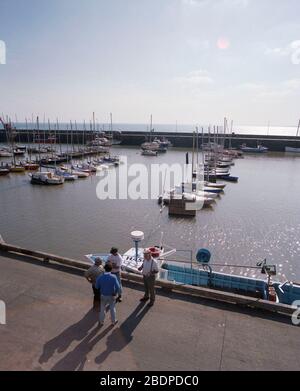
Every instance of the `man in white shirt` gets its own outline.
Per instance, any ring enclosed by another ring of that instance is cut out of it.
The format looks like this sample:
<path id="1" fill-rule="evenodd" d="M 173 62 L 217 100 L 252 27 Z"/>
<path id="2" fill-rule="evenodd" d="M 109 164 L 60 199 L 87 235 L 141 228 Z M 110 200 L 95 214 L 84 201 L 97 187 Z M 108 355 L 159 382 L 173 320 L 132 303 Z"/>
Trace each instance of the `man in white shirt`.
<path id="1" fill-rule="evenodd" d="M 144 297 L 139 301 L 144 302 L 145 302 L 149 300 L 150 297 L 150 302 L 147 306 L 151 307 L 154 305 L 155 299 L 155 282 L 156 276 L 159 272 L 158 265 L 156 261 L 152 256 L 150 250 L 145 250 L 144 253 L 144 260 L 143 265 L 138 270 L 143 272 L 144 286 L 145 292 Z"/>
<path id="2" fill-rule="evenodd" d="M 118 302 L 122 302 L 122 293 L 121 274 L 121 270 L 123 262 L 123 260 L 122 256 L 118 253 L 118 249 L 113 247 L 110 252 L 111 255 L 108 258 L 108 262 L 110 262 L 111 263 L 113 268 L 112 270 L 112 274 L 116 276 L 118 280 L 120 287 L 119 295 L 116 300 Z"/>

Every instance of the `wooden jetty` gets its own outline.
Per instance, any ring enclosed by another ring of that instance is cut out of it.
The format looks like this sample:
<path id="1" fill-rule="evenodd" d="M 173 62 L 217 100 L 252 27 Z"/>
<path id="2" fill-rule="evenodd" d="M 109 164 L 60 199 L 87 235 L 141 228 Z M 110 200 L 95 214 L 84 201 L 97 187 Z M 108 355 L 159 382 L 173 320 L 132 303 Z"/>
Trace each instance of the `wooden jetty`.
<path id="1" fill-rule="evenodd" d="M 196 209 L 192 209 L 192 205 L 196 203 L 193 201 L 184 200 L 183 198 L 177 199 L 179 198 L 172 198 L 171 196 L 169 203 L 169 215 L 171 216 L 186 217 L 195 217 L 196 215 Z"/>

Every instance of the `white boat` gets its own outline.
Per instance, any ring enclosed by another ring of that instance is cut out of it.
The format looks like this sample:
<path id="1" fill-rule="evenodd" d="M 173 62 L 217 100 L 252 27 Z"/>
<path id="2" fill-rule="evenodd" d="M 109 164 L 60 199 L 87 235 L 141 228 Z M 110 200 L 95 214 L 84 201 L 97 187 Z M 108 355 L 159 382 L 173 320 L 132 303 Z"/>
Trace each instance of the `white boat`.
<path id="1" fill-rule="evenodd" d="M 90 175 L 91 174 L 82 171 L 70 170 L 69 172 L 74 175 L 75 175 L 80 179 L 84 179 L 89 177 Z"/>
<path id="2" fill-rule="evenodd" d="M 163 274 L 159 274 L 159 278 L 163 278 L 164 276 L 164 272 L 161 267 L 166 258 L 170 257 L 176 253 L 176 249 L 171 248 L 167 251 L 161 243 L 161 246 L 155 246 L 144 248 L 139 247 L 139 243 L 144 239 L 144 233 L 139 231 L 135 231 L 131 233 L 131 237 L 135 244 L 135 246 L 124 253 L 123 258 L 122 270 L 125 271 L 136 274 L 142 274 L 142 272 L 138 270 L 143 264 L 144 260 L 144 250 L 149 250 L 156 261 L 158 265 L 160 273 L 163 273 Z M 101 258 L 106 262 L 110 254 L 101 253 L 96 254 L 90 254 L 85 256 L 94 264 L 96 258 Z"/>
<path id="3" fill-rule="evenodd" d="M 300 297 L 300 284 L 295 282 L 287 281 L 283 283 L 274 279 L 277 273 L 277 269 L 276 265 L 268 265 L 266 260 L 255 265 L 241 266 L 244 268 L 251 268 L 260 270 L 264 278 L 253 278 L 239 274 L 216 272 L 213 268 L 222 266 L 227 267 L 227 263 L 215 265 L 211 261 L 212 253 L 208 250 L 203 248 L 198 250 L 194 260 L 193 253 L 190 260 L 182 261 L 174 259 L 165 259 L 175 253 L 177 249 L 165 252 L 163 246 L 148 248 L 156 257 L 159 271 L 158 278 L 173 284 L 176 289 L 176 284 L 209 288 L 211 291 L 216 290 L 223 292 L 240 293 L 244 296 L 255 297 L 272 302 L 284 304 L 294 311 L 295 307 L 295 303 Z M 140 247 L 140 243 L 144 238 L 144 232 L 137 231 L 132 233 L 132 238 L 136 246 L 128 250 L 123 257 L 123 271 L 127 271 L 135 274 L 142 274 L 139 270 L 144 261 L 144 252 L 145 248 Z M 98 257 L 106 262 L 110 254 L 100 253 L 97 254 L 90 254 L 86 256 L 93 265 Z M 236 268 L 240 269 L 242 267 L 237 265 Z"/>
<path id="4" fill-rule="evenodd" d="M 4 150 L 0 150 L 0 158 L 12 157 L 13 156 L 11 152 Z"/>
<path id="5" fill-rule="evenodd" d="M 2 168 L 0 165 L 0 176 L 5 176 L 9 174 L 10 170 L 6 168 Z"/>
<path id="6" fill-rule="evenodd" d="M 36 173 L 30 174 L 32 184 L 47 185 L 61 185 L 64 183 L 65 179 L 62 177 L 56 175 L 51 172 L 40 172 Z"/>
<path id="7" fill-rule="evenodd" d="M 154 151 L 158 152 L 159 148 L 159 143 L 155 142 L 146 142 L 141 145 L 142 150 L 150 151 Z"/>
<path id="8" fill-rule="evenodd" d="M 300 148 L 286 147 L 285 148 L 285 152 L 290 153 L 300 153 Z"/>
<path id="9" fill-rule="evenodd" d="M 241 146 L 241 151 L 245 153 L 267 153 L 269 149 L 268 148 L 261 145 L 259 145 L 256 147 L 247 147 L 246 143 Z"/>
<path id="10" fill-rule="evenodd" d="M 71 168 L 77 171 L 80 171 L 88 173 L 93 173 L 97 172 L 97 167 L 91 164 L 83 163 L 84 164 L 74 166 Z"/>
<path id="11" fill-rule="evenodd" d="M 80 179 L 88 178 L 90 175 L 91 174 L 81 171 L 73 170 L 69 167 L 64 165 L 60 165 L 60 168 L 61 170 L 73 175 L 77 176 Z"/>
<path id="12" fill-rule="evenodd" d="M 198 188 L 194 193 L 192 190 L 192 186 L 190 186 L 187 184 L 186 184 L 184 189 L 184 193 L 186 194 L 190 194 L 195 195 L 200 197 L 216 199 L 219 196 L 217 195 L 219 194 L 210 192 L 200 189 L 202 188 Z M 176 186 L 175 189 L 175 193 L 177 194 L 181 194 L 182 192 L 182 186 Z"/>
<path id="13" fill-rule="evenodd" d="M 226 184 L 222 184 L 209 182 L 205 181 L 204 184 L 204 186 L 208 187 L 217 188 L 224 190 L 226 186 Z"/>
<path id="14" fill-rule="evenodd" d="M 96 138 L 88 143 L 89 146 L 98 147 L 110 147 L 112 144 L 112 142 L 108 139 L 105 137 L 99 137 L 97 136 Z"/>
<path id="15" fill-rule="evenodd" d="M 14 149 L 13 152 L 14 155 L 17 156 L 23 156 L 25 154 L 25 150 L 21 149 Z"/>
<path id="16" fill-rule="evenodd" d="M 194 202 L 193 206 L 194 210 L 198 211 L 203 209 L 203 207 L 207 207 L 210 206 L 215 203 L 215 199 L 211 197 L 205 197 L 197 194 L 187 193 L 176 193 L 173 191 L 168 191 L 163 194 L 164 195 L 159 196 L 158 200 L 160 204 L 170 205 L 169 204 L 171 199 L 182 199 L 188 201 Z"/>
<path id="17" fill-rule="evenodd" d="M 141 153 L 143 156 L 156 156 L 158 155 L 157 151 L 148 149 L 143 150 Z"/>
<path id="18" fill-rule="evenodd" d="M 65 181 L 74 181 L 78 179 L 78 176 L 74 174 L 70 173 L 69 172 L 58 169 L 55 172 L 56 175 L 60 177 L 64 178 Z"/>

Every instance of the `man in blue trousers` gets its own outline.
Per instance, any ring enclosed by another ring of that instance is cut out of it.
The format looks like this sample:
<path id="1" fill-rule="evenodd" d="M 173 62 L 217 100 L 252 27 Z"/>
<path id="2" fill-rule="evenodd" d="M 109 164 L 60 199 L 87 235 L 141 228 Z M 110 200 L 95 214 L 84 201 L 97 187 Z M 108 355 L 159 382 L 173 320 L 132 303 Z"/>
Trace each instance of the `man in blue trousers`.
<path id="1" fill-rule="evenodd" d="M 109 262 L 107 262 L 104 268 L 105 269 L 105 273 L 97 278 L 95 288 L 100 289 L 101 295 L 101 300 L 100 317 L 99 326 L 103 326 L 105 318 L 105 309 L 108 304 L 110 308 L 111 318 L 112 324 L 113 326 L 117 324 L 115 304 L 116 304 L 116 296 L 120 294 L 121 289 L 120 285 L 116 276 L 112 274 L 112 264 Z"/>

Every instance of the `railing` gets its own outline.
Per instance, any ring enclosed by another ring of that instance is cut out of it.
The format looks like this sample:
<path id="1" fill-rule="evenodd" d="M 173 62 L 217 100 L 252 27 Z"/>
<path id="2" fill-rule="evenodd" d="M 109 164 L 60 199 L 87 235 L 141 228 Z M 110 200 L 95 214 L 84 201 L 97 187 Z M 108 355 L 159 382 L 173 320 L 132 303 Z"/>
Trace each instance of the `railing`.
<path id="1" fill-rule="evenodd" d="M 172 291 L 176 291 L 201 298 L 234 304 L 242 305 L 244 306 L 268 311 L 281 313 L 289 316 L 293 314 L 296 309 L 292 306 L 275 303 L 263 300 L 222 291 L 214 290 L 208 288 L 188 285 L 183 284 L 179 285 L 164 279 L 164 280 L 156 280 L 156 286 L 162 288 Z M 90 267 L 89 263 L 79 261 L 46 253 L 40 251 L 30 250 L 5 243 L 2 238 L 2 243 L 0 239 L 0 251 L 16 254 L 26 255 L 42 261 L 48 263 L 52 261 L 64 265 L 77 269 L 86 270 Z M 122 272 L 122 279 L 135 283 L 142 284 L 142 276 L 126 272 Z"/>

